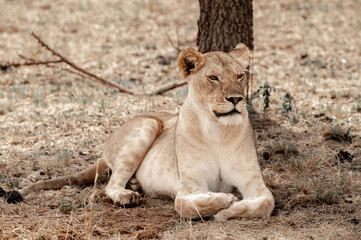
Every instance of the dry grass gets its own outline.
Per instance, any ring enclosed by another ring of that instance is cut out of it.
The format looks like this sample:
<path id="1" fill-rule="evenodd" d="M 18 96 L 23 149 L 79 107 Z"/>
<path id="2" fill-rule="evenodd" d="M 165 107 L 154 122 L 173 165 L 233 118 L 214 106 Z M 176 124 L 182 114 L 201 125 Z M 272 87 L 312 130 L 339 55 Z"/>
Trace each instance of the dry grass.
<path id="1" fill-rule="evenodd" d="M 100 184 L 90 209 L 91 186 L 82 188 L 66 187 L 57 191 L 42 191 L 31 195 L 20 205 L 9 205 L 0 199 L 0 238 L 39 239 L 127 239 L 131 238 L 200 239 L 360 239 L 361 201 L 361 130 L 360 126 L 361 106 L 360 84 L 361 56 L 359 40 L 361 36 L 360 1 L 298 1 L 294 0 L 278 1 L 254 0 L 255 39 L 254 64 L 254 90 L 267 83 L 276 90 L 270 92 L 269 108 L 264 111 L 263 89 L 252 101 L 254 113 L 252 117 L 257 134 L 259 155 L 265 178 L 276 199 L 276 209 L 269 220 L 255 220 L 237 219 L 219 223 L 211 221 L 199 222 L 181 221 L 174 211 L 172 201 L 143 198 L 143 203 L 140 207 L 125 209 L 114 206 L 104 195 L 104 181 Z M 54 48 L 81 66 L 101 76 L 115 81 L 124 87 L 139 92 L 148 92 L 162 84 L 182 79 L 175 62 L 180 47 L 194 47 L 197 29 L 198 7 L 197 1 L 184 0 L 170 1 L 161 0 L 109 1 L 14 1 L 2 0 L 0 11 L 0 62 L 20 61 L 19 54 L 42 60 L 52 58 L 29 36 L 32 31 L 37 33 Z M 85 168 L 98 159 L 102 152 L 102 144 L 105 137 L 126 120 L 137 115 L 162 110 L 177 112 L 187 92 L 186 87 L 176 89 L 163 96 L 149 97 L 136 97 L 126 95 L 58 69 L 35 66 L 8 70 L 0 74 L 0 186 L 9 189 L 24 186 L 39 180 L 70 174 Z M 292 110 L 288 108 L 287 91 L 292 97 Z"/>

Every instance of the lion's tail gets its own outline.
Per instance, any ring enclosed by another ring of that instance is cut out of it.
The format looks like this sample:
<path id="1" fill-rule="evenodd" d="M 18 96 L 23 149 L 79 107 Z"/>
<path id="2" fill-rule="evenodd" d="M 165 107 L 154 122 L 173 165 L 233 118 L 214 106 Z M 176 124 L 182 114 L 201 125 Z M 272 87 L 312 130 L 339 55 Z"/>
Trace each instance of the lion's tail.
<path id="1" fill-rule="evenodd" d="M 38 190 L 45 190 L 58 189 L 64 186 L 69 185 L 74 185 L 79 186 L 89 184 L 94 182 L 97 172 L 99 176 L 107 169 L 107 165 L 103 159 L 100 159 L 97 163 L 86 169 L 82 171 L 69 176 L 66 176 L 54 179 L 37 182 L 29 186 L 19 190 L 14 190 L 6 192 L 0 187 L 0 196 L 4 196 L 8 203 L 18 203 L 22 201 L 25 196 Z"/>

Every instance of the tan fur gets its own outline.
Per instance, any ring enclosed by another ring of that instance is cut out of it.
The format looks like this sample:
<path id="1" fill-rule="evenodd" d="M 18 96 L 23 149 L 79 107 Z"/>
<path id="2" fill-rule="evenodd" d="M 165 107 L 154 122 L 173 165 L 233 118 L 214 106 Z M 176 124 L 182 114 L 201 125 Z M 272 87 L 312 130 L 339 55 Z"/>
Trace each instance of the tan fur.
<path id="1" fill-rule="evenodd" d="M 200 218 L 212 216 L 219 220 L 235 217 L 259 217 L 270 216 L 274 206 L 273 196 L 264 183 L 257 157 L 253 133 L 246 108 L 246 78 L 245 69 L 248 63 L 249 49 L 243 44 L 239 44 L 231 53 L 217 52 L 202 54 L 193 49 L 186 49 L 179 55 L 179 68 L 188 81 L 189 93 L 181 109 L 179 116 L 166 113 L 160 113 L 153 116 L 138 117 L 128 122 L 118 129 L 105 143 L 103 158 L 97 163 L 100 174 L 107 167 L 112 168 L 112 175 L 106 189 L 106 194 L 116 203 L 124 205 L 133 203 L 138 204 L 140 197 L 139 193 L 126 188 L 127 183 L 133 189 L 141 188 L 148 196 L 157 197 L 167 196 L 175 198 L 175 208 L 182 218 Z M 38 183 L 19 191 L 24 195 L 38 189 L 58 188 L 67 184 L 80 184 L 89 183 L 94 180 L 96 165 L 81 173 L 59 179 Z M 236 188 L 241 192 L 243 199 L 239 201 L 231 192 Z"/>

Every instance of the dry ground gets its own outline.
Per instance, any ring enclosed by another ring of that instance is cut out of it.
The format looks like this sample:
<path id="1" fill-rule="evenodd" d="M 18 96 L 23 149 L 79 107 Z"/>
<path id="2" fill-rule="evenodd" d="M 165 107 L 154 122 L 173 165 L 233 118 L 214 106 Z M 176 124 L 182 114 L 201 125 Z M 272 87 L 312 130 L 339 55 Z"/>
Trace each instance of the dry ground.
<path id="1" fill-rule="evenodd" d="M 0 199 L 0 239 L 39 239 L 127 239 L 131 238 L 198 239 L 361 239 L 360 223 L 361 217 L 361 90 L 360 76 L 361 68 L 361 0 L 336 1 L 332 0 L 304 1 L 290 0 L 278 1 L 254 0 L 255 46 L 253 57 L 254 91 L 259 90 L 252 101 L 253 111 L 252 117 L 257 134 L 259 155 L 266 181 L 276 198 L 276 207 L 273 216 L 267 220 L 253 220 L 237 219 L 219 223 L 211 221 L 199 222 L 182 221 L 174 211 L 172 201 L 143 198 L 141 207 L 124 209 L 113 205 L 103 194 L 105 179 L 97 189 L 93 204 L 89 201 L 93 190 L 91 186 L 81 188 L 65 187 L 58 191 L 42 191 L 31 195 L 21 204 L 9 205 Z M 189 0 L 80 1 L 20 0 L 0 0 L 0 64 L 9 61 L 20 62 L 19 54 L 41 60 L 54 58 L 36 43 L 29 33 L 36 32 L 52 47 L 88 70 L 138 92 L 149 91 L 165 83 L 182 79 L 176 65 L 177 47 L 195 47 L 198 12 L 198 2 Z M 134 97 L 64 71 L 65 65 L 57 65 L 56 69 L 40 66 L 8 69 L 0 72 L 0 185 L 7 190 L 28 185 L 36 181 L 70 174 L 85 168 L 96 161 L 102 153 L 102 143 L 107 135 L 129 118 L 157 110 L 178 111 L 187 92 L 187 87 L 182 87 L 157 97 Z M 287 96 L 287 91 L 292 97 L 292 111 Z M 270 91 L 270 98 L 262 96 Z"/>

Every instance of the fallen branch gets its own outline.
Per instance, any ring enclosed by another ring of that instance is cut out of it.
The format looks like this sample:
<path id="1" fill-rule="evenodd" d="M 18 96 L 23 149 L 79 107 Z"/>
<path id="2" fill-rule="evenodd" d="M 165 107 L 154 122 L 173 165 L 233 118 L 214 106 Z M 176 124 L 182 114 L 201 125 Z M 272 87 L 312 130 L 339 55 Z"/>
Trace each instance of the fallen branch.
<path id="1" fill-rule="evenodd" d="M 0 64 L 0 70 L 5 70 L 11 67 L 19 67 L 27 65 L 45 65 L 50 68 L 57 68 L 79 76 L 83 78 L 89 79 L 93 81 L 101 82 L 102 84 L 106 84 L 117 89 L 120 92 L 126 93 L 131 95 L 144 95 L 140 94 L 137 94 L 125 89 L 119 85 L 113 82 L 104 79 L 96 75 L 85 70 L 69 60 L 51 48 L 39 37 L 34 33 L 30 34 L 38 41 L 41 46 L 45 48 L 49 51 L 60 59 L 56 60 L 38 61 L 30 57 L 27 57 L 20 55 L 19 56 L 26 61 L 23 63 L 12 63 Z M 147 96 L 153 96 L 162 94 L 170 90 L 186 85 L 187 81 L 183 80 L 183 81 L 169 83 L 165 85 L 160 87 L 152 92 L 144 94 Z M 66 68 L 58 67 L 51 65 L 56 63 L 65 63 L 71 67 L 77 71 Z"/>
<path id="2" fill-rule="evenodd" d="M 120 92 L 126 93 L 131 95 L 135 95 L 134 93 L 126 89 L 115 83 L 104 79 L 92 73 L 91 73 L 80 67 L 63 56 L 62 55 L 51 48 L 34 33 L 30 34 L 38 41 L 40 45 L 47 49 L 49 51 L 54 55 L 60 58 L 61 61 L 67 64 L 78 71 L 83 73 L 99 81 L 104 84 L 106 84 L 117 89 Z"/>
<path id="3" fill-rule="evenodd" d="M 5 71 L 10 68 L 15 68 L 24 66 L 39 65 L 44 65 L 54 63 L 59 63 L 63 61 L 61 60 L 56 60 L 42 61 L 38 61 L 33 60 L 29 61 L 25 61 L 24 63 L 8 63 L 0 64 L 0 69 L 1 71 Z"/>
<path id="4" fill-rule="evenodd" d="M 155 90 L 151 93 L 145 94 L 148 96 L 160 95 L 161 94 L 168 91 L 176 88 L 179 87 L 183 86 L 187 84 L 187 81 L 185 80 L 182 81 L 169 83 Z"/>

